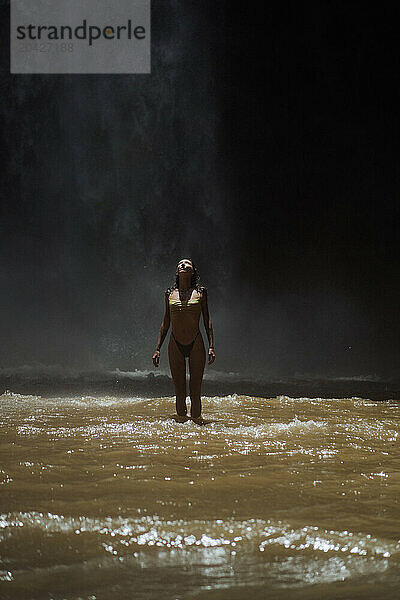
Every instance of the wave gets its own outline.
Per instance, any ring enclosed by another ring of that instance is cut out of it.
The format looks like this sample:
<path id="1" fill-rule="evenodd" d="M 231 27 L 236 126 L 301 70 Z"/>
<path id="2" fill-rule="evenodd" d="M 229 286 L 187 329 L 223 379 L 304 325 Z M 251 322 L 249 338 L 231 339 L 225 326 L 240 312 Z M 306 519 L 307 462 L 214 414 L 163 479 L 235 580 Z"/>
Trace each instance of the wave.
<path id="1" fill-rule="evenodd" d="M 164 520 L 156 515 L 133 518 L 118 517 L 92 518 L 87 516 L 71 517 L 50 513 L 34 512 L 0 514 L 0 543 L 14 533 L 19 536 L 26 537 L 28 544 L 32 535 L 32 530 L 40 530 L 47 536 L 58 533 L 87 537 L 94 534 L 105 541 L 101 544 L 105 551 L 114 555 L 125 554 L 145 547 L 186 549 L 200 547 L 204 548 L 229 546 L 238 549 L 247 543 L 256 544 L 260 553 L 280 547 L 300 552 L 317 552 L 344 555 L 372 556 L 386 558 L 400 553 L 400 542 L 377 538 L 370 534 L 353 532 L 346 530 L 329 530 L 310 525 L 297 528 L 288 523 L 278 521 L 258 519 L 238 520 L 233 519 L 193 520 Z"/>
<path id="2" fill-rule="evenodd" d="M 118 368 L 91 370 L 66 368 L 55 365 L 24 365 L 14 368 L 0 368 L 0 391 L 11 389 L 17 393 L 47 395 L 71 395 L 71 393 L 86 395 L 140 396 L 149 398 L 157 396 L 165 396 L 173 394 L 173 384 L 169 372 L 157 369 L 137 369 L 126 371 Z M 253 375 L 239 372 L 216 370 L 206 367 L 203 384 L 203 394 L 209 396 L 225 396 L 231 394 L 240 394 L 267 398 L 282 395 L 295 398 L 352 398 L 356 397 L 380 400 L 396 399 L 400 398 L 400 383 L 393 380 L 384 380 L 374 375 L 336 376 L 315 376 L 275 377 L 259 374 Z"/>
<path id="3" fill-rule="evenodd" d="M 81 368 L 71 367 L 55 364 L 34 363 L 11 367 L 0 367 L 0 376 L 34 378 L 43 377 L 79 378 L 86 377 L 96 378 L 112 377 L 131 379 L 144 379 L 150 377 L 166 376 L 171 377 L 168 369 L 157 368 L 125 370 L 118 368 Z M 204 379 L 221 381 L 228 380 L 248 380 L 267 383 L 282 383 L 294 381 L 333 381 L 388 382 L 395 380 L 392 378 L 383 378 L 376 374 L 332 375 L 320 373 L 298 373 L 292 376 L 277 376 L 251 372 L 218 370 L 213 367 L 211 371 L 205 370 Z"/>

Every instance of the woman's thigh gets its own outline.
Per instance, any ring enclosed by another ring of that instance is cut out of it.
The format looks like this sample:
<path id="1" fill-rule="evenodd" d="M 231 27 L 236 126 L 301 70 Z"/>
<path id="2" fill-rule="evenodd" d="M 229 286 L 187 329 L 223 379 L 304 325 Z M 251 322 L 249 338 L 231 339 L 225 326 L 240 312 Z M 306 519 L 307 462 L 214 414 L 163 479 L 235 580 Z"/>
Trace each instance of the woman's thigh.
<path id="1" fill-rule="evenodd" d="M 184 391 L 186 388 L 186 365 L 185 360 L 171 335 L 169 342 L 168 349 L 168 354 L 171 373 L 175 386 L 179 389 L 182 388 Z"/>
<path id="2" fill-rule="evenodd" d="M 203 339 L 200 333 L 197 337 L 189 357 L 190 384 L 190 388 L 191 392 L 196 393 L 200 393 L 200 390 L 205 366 L 206 354 Z"/>

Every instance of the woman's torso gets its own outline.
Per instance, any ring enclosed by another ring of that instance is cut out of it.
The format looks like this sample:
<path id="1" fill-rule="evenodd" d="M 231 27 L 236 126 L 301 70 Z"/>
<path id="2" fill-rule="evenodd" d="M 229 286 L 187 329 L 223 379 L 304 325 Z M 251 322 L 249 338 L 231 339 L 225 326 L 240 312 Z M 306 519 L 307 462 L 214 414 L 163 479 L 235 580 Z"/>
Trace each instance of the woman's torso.
<path id="1" fill-rule="evenodd" d="M 199 328 L 199 321 L 202 309 L 201 306 L 202 294 L 195 289 L 193 289 L 187 294 L 180 293 L 177 288 L 170 293 L 168 301 L 169 301 L 170 315 L 172 330 L 176 338 L 183 344 L 189 344 L 193 339 Z"/>

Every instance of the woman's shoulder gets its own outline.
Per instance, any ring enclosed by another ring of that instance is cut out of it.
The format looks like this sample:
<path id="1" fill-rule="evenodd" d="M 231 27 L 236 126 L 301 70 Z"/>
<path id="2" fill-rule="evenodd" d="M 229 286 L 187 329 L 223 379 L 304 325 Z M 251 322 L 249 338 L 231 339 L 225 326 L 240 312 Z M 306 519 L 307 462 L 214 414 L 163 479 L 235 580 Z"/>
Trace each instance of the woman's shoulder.
<path id="1" fill-rule="evenodd" d="M 178 296 L 178 292 L 176 287 L 172 286 L 165 290 L 165 297 L 168 301 L 169 298 L 175 298 Z"/>

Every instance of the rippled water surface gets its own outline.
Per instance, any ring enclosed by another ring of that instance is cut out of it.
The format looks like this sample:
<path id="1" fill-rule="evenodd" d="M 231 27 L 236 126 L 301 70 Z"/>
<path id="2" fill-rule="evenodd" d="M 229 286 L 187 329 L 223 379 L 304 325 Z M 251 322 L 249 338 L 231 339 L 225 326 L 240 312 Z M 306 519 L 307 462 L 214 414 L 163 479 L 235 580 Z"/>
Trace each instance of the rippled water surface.
<path id="1" fill-rule="evenodd" d="M 399 405 L 395 402 L 376 402 L 359 399 L 294 399 L 283 397 L 264 399 L 237 395 L 203 399 L 203 415 L 210 421 L 202 427 L 189 421 L 181 425 L 169 417 L 175 412 L 173 398 L 70 397 L 49 399 L 5 393 L 1 397 L 0 480 L 0 598 L 109 599 L 242 599 L 250 593 L 255 598 L 396 598 L 400 584 L 400 498 Z"/>

